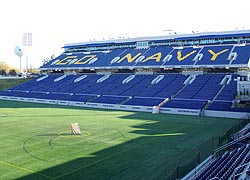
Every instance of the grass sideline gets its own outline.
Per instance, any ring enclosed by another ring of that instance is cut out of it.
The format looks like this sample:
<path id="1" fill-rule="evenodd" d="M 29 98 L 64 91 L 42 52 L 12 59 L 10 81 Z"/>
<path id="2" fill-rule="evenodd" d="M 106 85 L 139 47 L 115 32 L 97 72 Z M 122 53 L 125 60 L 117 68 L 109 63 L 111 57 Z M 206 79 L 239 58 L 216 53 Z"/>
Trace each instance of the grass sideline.
<path id="1" fill-rule="evenodd" d="M 192 158 L 190 153 L 195 154 L 196 146 L 214 136 L 222 135 L 239 120 L 218 118 L 187 116 L 160 114 L 153 115 L 149 113 L 130 112 L 92 109 L 86 109 L 67 107 L 0 100 L 0 179 L 7 180 L 11 179 L 26 180 L 58 179 L 62 180 L 77 179 L 164 179 L 170 175 L 174 168 L 180 164 L 184 164 Z M 82 132 L 82 136 L 75 136 L 69 135 L 70 129 L 70 123 L 78 122 Z"/>

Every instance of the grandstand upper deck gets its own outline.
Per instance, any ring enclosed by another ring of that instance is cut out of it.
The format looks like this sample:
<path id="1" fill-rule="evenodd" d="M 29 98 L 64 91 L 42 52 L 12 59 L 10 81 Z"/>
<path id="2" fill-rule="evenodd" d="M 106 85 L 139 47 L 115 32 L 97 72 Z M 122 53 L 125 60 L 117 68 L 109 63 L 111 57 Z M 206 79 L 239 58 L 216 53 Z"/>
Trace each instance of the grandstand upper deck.
<path id="1" fill-rule="evenodd" d="M 70 44 L 64 46 L 64 53 L 44 65 L 39 69 L 44 70 L 65 70 L 69 71 L 73 70 L 104 69 L 139 69 L 174 68 L 244 68 L 250 68 L 250 30 L 240 31 L 200 33 L 178 35 L 178 34 L 167 36 L 144 37 L 138 38 L 122 39 L 90 42 Z"/>
<path id="2" fill-rule="evenodd" d="M 91 51 L 96 50 L 107 50 L 119 48 L 135 48 L 139 46 L 147 46 L 145 47 L 158 46 L 166 45 L 169 46 L 195 46 L 204 45 L 225 44 L 246 43 L 250 43 L 250 30 L 239 30 L 235 31 L 211 32 L 207 32 L 188 34 L 175 34 L 177 33 L 161 36 L 144 37 L 128 38 L 113 39 L 98 41 L 93 41 L 77 43 L 67 44 L 63 47 L 66 53 L 67 52 Z"/>

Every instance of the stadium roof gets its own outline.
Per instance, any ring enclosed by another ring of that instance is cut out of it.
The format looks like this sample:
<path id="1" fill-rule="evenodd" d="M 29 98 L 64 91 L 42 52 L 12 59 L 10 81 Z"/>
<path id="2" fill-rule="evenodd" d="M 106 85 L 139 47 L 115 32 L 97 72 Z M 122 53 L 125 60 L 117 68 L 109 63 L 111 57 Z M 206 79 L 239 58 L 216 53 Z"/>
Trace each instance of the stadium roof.
<path id="1" fill-rule="evenodd" d="M 236 31 L 232 31 L 212 32 L 205 32 L 189 34 L 177 34 L 161 36 L 160 36 L 141 37 L 122 39 L 114 39 L 98 41 L 78 42 L 80 43 L 64 44 L 66 45 L 62 48 L 72 48 L 80 46 L 90 47 L 95 46 L 102 46 L 120 44 L 126 44 L 143 41 L 154 41 L 152 42 L 160 41 L 164 41 L 168 40 L 173 41 L 173 40 L 180 41 L 184 40 L 201 39 L 209 39 L 218 38 L 237 37 L 250 36 L 250 30 L 238 30 Z"/>

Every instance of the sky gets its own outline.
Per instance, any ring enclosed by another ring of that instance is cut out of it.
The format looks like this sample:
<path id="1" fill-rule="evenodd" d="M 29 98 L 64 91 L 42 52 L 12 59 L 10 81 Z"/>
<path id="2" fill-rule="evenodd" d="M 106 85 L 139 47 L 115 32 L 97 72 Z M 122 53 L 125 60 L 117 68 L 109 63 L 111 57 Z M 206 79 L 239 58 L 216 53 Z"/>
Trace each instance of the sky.
<path id="1" fill-rule="evenodd" d="M 172 31 L 181 34 L 194 32 L 209 32 L 239 30 L 250 30 L 250 21 L 249 0 L 205 0 L 9 0 L 7 1 L 0 1 L 0 61 L 4 61 L 13 67 L 19 68 L 19 58 L 14 52 L 15 46 L 20 46 L 23 52 L 22 61 L 25 67 L 28 59 L 28 67 L 32 67 L 39 68 L 42 64 L 42 60 L 49 58 L 53 55 L 57 56 L 64 51 L 62 48 L 65 44 L 71 43 L 84 42 L 92 40 L 103 40 L 111 38 L 148 36 L 167 35 Z M 22 46 L 22 33 L 32 33 L 32 46 L 26 47 Z"/>

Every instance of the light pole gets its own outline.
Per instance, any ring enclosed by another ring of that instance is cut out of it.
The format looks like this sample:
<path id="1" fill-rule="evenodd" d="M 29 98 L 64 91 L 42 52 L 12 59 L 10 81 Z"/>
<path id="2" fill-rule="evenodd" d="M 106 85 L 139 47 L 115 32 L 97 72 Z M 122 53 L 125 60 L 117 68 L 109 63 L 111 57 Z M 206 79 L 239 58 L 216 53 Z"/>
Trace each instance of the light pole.
<path id="1" fill-rule="evenodd" d="M 32 46 L 32 33 L 23 33 L 22 36 L 22 45 L 26 47 L 25 49 L 26 51 L 26 76 L 28 76 L 28 47 L 31 46 Z"/>

